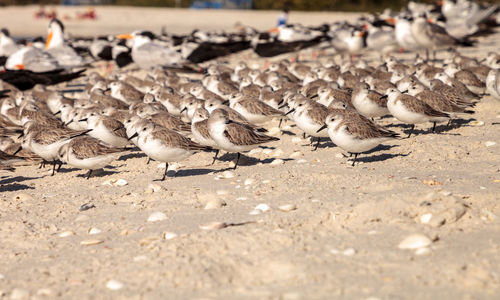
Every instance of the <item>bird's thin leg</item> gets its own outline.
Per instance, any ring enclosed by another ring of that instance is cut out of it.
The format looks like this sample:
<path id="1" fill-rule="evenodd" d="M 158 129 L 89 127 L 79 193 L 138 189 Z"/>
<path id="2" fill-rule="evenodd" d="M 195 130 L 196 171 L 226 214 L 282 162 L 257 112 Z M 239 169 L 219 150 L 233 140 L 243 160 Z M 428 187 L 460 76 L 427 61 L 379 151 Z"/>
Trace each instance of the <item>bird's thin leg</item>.
<path id="1" fill-rule="evenodd" d="M 233 169 L 234 171 L 237 167 L 238 163 L 240 159 L 241 154 L 238 152 L 237 155 L 237 157 L 235 165 Z"/>
<path id="2" fill-rule="evenodd" d="M 89 170 L 87 174 L 87 178 L 85 179 L 89 180 L 90 177 L 93 171 L 94 170 Z"/>
<path id="3" fill-rule="evenodd" d="M 432 132 L 435 132 L 436 126 L 436 122 L 433 122 Z"/>
<path id="4" fill-rule="evenodd" d="M 53 162 L 53 168 L 51 176 L 54 176 L 55 175 L 55 171 L 57 162 L 55 159 Z"/>
<path id="5" fill-rule="evenodd" d="M 59 172 L 63 164 L 63 162 L 61 161 L 59 161 L 59 165 L 57 169 L 57 172 Z"/>
<path id="6" fill-rule="evenodd" d="M 282 129 L 281 128 L 281 124 L 282 125 L 283 118 L 281 118 L 279 122 L 278 128 Z"/>
<path id="7" fill-rule="evenodd" d="M 354 166 L 358 155 L 360 154 L 358 153 L 354 153 L 354 159 L 352 165 L 353 166 Z"/>
<path id="8" fill-rule="evenodd" d="M 218 148 L 215 153 L 215 155 L 213 159 L 212 166 L 214 164 L 218 156 L 220 150 Z"/>
<path id="9" fill-rule="evenodd" d="M 147 164 L 149 164 L 151 160 L 152 159 L 148 157 L 148 159 L 146 163 Z"/>
<path id="10" fill-rule="evenodd" d="M 164 181 L 167 175 L 168 169 L 168 162 L 166 162 L 165 165 L 165 170 L 163 176 L 160 180 L 160 181 Z"/>
<path id="11" fill-rule="evenodd" d="M 316 151 L 320 143 L 320 137 L 317 137 L 317 142 L 313 151 Z"/>
<path id="12" fill-rule="evenodd" d="M 415 125 L 416 124 L 412 124 L 410 130 L 409 134 L 407 138 L 411 138 L 410 137 L 413 132 Z"/>

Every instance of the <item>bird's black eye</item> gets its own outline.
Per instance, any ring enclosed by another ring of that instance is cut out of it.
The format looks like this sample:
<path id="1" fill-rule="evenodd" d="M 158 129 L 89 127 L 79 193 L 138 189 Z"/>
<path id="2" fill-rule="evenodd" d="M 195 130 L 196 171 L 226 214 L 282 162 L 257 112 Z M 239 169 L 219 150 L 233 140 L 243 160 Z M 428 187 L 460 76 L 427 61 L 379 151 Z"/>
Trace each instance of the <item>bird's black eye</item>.
<path id="1" fill-rule="evenodd" d="M 143 131 L 147 130 L 146 126 L 145 128 L 144 126 Z"/>

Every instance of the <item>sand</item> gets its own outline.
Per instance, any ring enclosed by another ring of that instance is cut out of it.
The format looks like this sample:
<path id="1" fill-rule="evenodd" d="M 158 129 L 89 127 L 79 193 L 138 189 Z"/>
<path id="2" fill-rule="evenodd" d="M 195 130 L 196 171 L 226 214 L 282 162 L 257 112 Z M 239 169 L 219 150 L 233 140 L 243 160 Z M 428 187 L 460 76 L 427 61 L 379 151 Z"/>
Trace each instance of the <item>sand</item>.
<path id="1" fill-rule="evenodd" d="M 212 166 L 212 153 L 198 153 L 179 163 L 164 182 L 152 182 L 164 172 L 156 161 L 146 165 L 147 158 L 139 152 L 131 152 L 114 162 L 101 173 L 87 180 L 83 177 L 84 171 L 66 166 L 52 178 L 48 169 L 32 165 L 18 167 L 14 174 L 0 173 L 0 298 L 11 299 L 373 299 L 498 299 L 500 292 L 500 150 L 500 102 L 487 95 L 475 108 L 475 114 L 456 121 L 456 127 L 437 126 L 439 133 L 428 133 L 429 124 L 417 125 L 416 135 L 409 138 L 387 142 L 373 152 L 359 157 L 360 164 L 352 167 L 339 148 L 325 141 L 316 152 L 291 121 L 286 123 L 279 141 L 249 153 L 238 168 L 230 173 L 218 172 L 227 168 L 236 155 L 226 154 Z M 397 248 L 401 241 L 413 233 L 423 234 L 433 242 L 423 250 L 406 250 Z M 486 52 L 499 48 L 500 35 L 496 34 L 473 49 L 463 50 L 467 55 L 484 56 Z M 230 18 L 244 19 L 255 12 L 214 12 L 226 16 L 217 26 L 232 25 Z M 389 117 L 381 122 L 403 135 L 407 127 Z M 1 14 L 30 14 L 33 7 L 1 9 Z M 21 21 L 8 23 L 12 32 L 31 34 Z M 110 32 L 127 30 L 143 21 L 132 19 L 126 26 L 104 27 Z M 225 222 L 231 226 L 214 230 L 204 230 L 199 227 L 213 222 Z M 102 8 L 109 16 L 122 10 L 136 16 L 140 10 L 122 8 Z M 262 65 L 268 62 L 247 51 L 242 54 L 247 61 Z M 202 14 L 204 22 L 215 15 L 207 12 L 178 11 L 185 15 Z M 267 204 L 271 210 L 257 214 L 250 214 L 258 204 Z M 161 211 L 166 219 L 155 222 L 147 222 L 151 214 Z M 300 14 L 306 21 L 319 22 L 316 14 Z M 271 23 L 274 12 L 263 12 L 263 19 Z M 344 14 L 320 14 L 326 18 L 340 18 Z M 112 185 L 118 178 L 127 181 L 125 186 Z M 68 23 L 68 30 L 77 32 L 77 24 Z M 85 211 L 79 209 L 86 203 L 96 206 Z M 278 121 L 264 125 L 269 129 L 277 127 Z M 238 61 L 242 56 L 233 56 L 223 60 Z M 214 209 L 205 209 L 208 202 Z"/>

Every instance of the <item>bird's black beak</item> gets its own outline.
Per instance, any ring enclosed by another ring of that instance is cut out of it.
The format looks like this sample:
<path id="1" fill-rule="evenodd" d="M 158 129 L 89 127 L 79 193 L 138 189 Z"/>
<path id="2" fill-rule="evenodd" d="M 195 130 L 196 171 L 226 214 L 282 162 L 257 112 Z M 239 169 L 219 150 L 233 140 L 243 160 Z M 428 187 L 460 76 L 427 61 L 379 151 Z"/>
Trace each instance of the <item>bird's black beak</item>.
<path id="1" fill-rule="evenodd" d="M 229 119 L 224 123 L 226 124 L 230 124 L 235 122 Z"/>
<path id="2" fill-rule="evenodd" d="M 138 133 L 137 132 L 135 133 L 130 137 L 128 139 L 129 141 L 134 138 L 138 136 Z"/>
<path id="3" fill-rule="evenodd" d="M 229 105 L 230 101 L 228 100 L 226 100 L 221 103 L 224 105 Z"/>
<path id="4" fill-rule="evenodd" d="M 408 90 L 404 90 L 406 91 L 402 91 L 401 93 L 408 93 Z M 382 98 L 382 97 L 381 96 L 381 98 Z"/>
<path id="5" fill-rule="evenodd" d="M 71 120 L 63 125 L 67 126 L 73 122 L 73 119 L 72 118 Z"/>
<path id="6" fill-rule="evenodd" d="M 80 119 L 79 122 L 85 122 L 89 119 L 87 118 L 83 118 L 85 119 Z"/>
<path id="7" fill-rule="evenodd" d="M 21 132 L 19 136 L 18 135 L 18 139 L 22 138 L 24 136 L 24 132 Z"/>
<path id="8" fill-rule="evenodd" d="M 181 115 L 183 112 L 187 110 L 187 107 L 185 107 L 180 111 Z"/>
<path id="9" fill-rule="evenodd" d="M 21 151 L 22 150 L 22 146 L 21 146 L 12 154 L 15 155 Z"/>
<path id="10" fill-rule="evenodd" d="M 320 95 L 316 94 L 312 96 L 311 95 L 311 99 L 314 99 L 318 97 Z"/>
<path id="11" fill-rule="evenodd" d="M 58 111 L 53 114 L 54 116 L 59 114 L 62 112 L 60 110 Z"/>
<path id="12" fill-rule="evenodd" d="M 286 113 L 285 112 L 285 116 L 290 114 L 294 112 L 296 110 L 294 108 L 292 109 Z"/>
<path id="13" fill-rule="evenodd" d="M 119 126 L 113 130 L 115 132 L 125 127 L 122 125 L 120 126 Z"/>
<path id="14" fill-rule="evenodd" d="M 328 127 L 327 126 L 326 124 L 323 125 L 315 132 L 318 133 Z"/>
<path id="15" fill-rule="evenodd" d="M 384 99 L 388 98 L 388 95 L 384 95 L 380 97 L 380 99 Z"/>

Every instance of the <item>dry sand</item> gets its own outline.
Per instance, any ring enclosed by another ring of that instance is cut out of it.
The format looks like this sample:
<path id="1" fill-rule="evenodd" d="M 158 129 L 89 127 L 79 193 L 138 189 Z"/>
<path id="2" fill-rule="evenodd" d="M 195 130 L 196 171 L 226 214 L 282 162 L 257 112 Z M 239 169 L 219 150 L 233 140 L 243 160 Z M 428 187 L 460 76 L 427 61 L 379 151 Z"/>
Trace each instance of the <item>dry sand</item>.
<path id="1" fill-rule="evenodd" d="M 498 299 L 500 294 L 500 130 L 500 102 L 488 96 L 477 105 L 475 114 L 459 122 L 461 126 L 450 128 L 439 125 L 437 134 L 427 132 L 427 125 L 418 125 L 417 136 L 387 143 L 373 152 L 359 157 L 360 163 L 353 168 L 341 154 L 341 150 L 329 142 L 314 152 L 307 140 L 296 139 L 302 134 L 290 121 L 284 129 L 281 140 L 248 155 L 240 167 L 224 179 L 219 171 L 228 167 L 234 155 L 226 154 L 212 166 L 212 153 L 199 153 L 180 163 L 176 173 L 173 169 L 165 182 L 151 182 L 163 174 L 156 161 L 146 165 L 146 157 L 138 152 L 133 152 L 112 163 L 105 172 L 87 180 L 82 177 L 84 171 L 66 167 L 52 178 L 48 170 L 32 166 L 20 166 L 14 174 L 3 173 L 0 184 L 0 298 L 13 299 L 202 299 Z M 397 247 L 404 238 L 415 233 L 424 234 L 434 242 L 419 255 L 413 250 L 402 250 Z M 465 54 L 481 56 L 500 45 L 500 34 L 482 41 L 477 49 L 464 50 Z M 216 230 L 204 230 L 199 227 L 212 222 L 224 222 L 236 225 Z M 382 122 L 400 133 L 406 128 L 390 117 Z M 248 214 L 260 203 L 268 204 L 271 209 L 258 215 Z M 148 223 L 148 217 L 155 212 L 165 213 L 166 220 Z M 102 184 L 119 178 L 128 181 L 126 186 L 111 186 Z M 245 58 L 261 65 L 267 62 L 246 51 Z M 216 14 L 244 16 L 251 13 L 230 11 Z M 286 203 L 297 207 L 293 211 L 283 211 L 278 208 Z M 92 203 L 96 208 L 78 211 L 83 203 Z M 20 22 L 8 24 L 13 32 L 21 27 Z M 420 219 L 432 213 L 430 223 L 423 224 Z M 199 13 L 208 18 L 211 13 L 180 11 L 186 14 Z M 270 129 L 278 126 L 275 121 L 265 125 Z M 135 16 L 137 10 L 120 8 Z M 166 239 L 167 233 L 176 233 L 176 238 Z M 324 14 L 325 17 L 338 18 L 339 14 Z M 238 61 L 241 57 L 229 57 L 230 62 Z M 204 209 L 207 203 L 219 208 Z M 310 22 L 320 22 L 312 14 Z M 89 240 L 97 245 L 81 245 Z"/>

